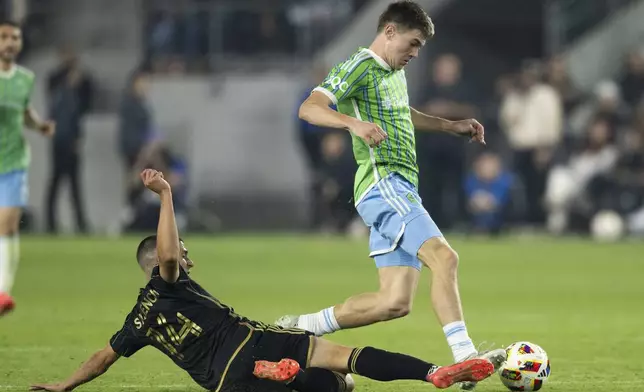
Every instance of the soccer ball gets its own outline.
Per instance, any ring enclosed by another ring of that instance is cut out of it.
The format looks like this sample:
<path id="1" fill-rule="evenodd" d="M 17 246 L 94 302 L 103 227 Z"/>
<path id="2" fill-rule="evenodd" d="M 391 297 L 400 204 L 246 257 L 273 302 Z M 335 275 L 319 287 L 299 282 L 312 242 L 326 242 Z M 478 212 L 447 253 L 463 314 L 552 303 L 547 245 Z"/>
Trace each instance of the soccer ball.
<path id="1" fill-rule="evenodd" d="M 594 239 L 601 242 L 613 242 L 618 240 L 625 234 L 625 225 L 623 220 L 618 213 L 609 210 L 605 210 L 597 213 L 592 219 L 590 224 L 591 228 L 591 232 Z"/>
<path id="2" fill-rule="evenodd" d="M 518 342 L 509 346 L 506 350 L 507 356 L 507 360 L 498 371 L 500 377 L 503 384 L 511 391 L 539 391 L 550 375 L 550 363 L 546 352 L 538 345 L 528 342 Z"/>

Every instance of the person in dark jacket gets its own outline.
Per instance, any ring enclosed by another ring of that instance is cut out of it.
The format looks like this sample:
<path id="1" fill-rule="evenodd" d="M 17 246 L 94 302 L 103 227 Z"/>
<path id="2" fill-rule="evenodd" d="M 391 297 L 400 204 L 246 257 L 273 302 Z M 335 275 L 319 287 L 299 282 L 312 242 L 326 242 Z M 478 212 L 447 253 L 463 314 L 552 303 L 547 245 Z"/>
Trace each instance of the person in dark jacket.
<path id="1" fill-rule="evenodd" d="M 61 54 L 62 60 L 60 65 L 49 75 L 47 87 L 49 108 L 51 117 L 57 124 L 57 131 L 52 141 L 52 171 L 47 196 L 47 224 L 49 232 L 56 233 L 58 229 L 56 210 L 58 192 L 63 181 L 67 179 L 70 183 L 72 199 L 72 205 L 75 213 L 77 229 L 83 233 L 87 232 L 87 224 L 84 206 L 81 183 L 81 158 L 83 133 L 82 124 L 82 119 L 91 109 L 93 94 L 93 83 L 90 75 L 82 69 L 76 55 L 70 50 L 62 50 Z"/>

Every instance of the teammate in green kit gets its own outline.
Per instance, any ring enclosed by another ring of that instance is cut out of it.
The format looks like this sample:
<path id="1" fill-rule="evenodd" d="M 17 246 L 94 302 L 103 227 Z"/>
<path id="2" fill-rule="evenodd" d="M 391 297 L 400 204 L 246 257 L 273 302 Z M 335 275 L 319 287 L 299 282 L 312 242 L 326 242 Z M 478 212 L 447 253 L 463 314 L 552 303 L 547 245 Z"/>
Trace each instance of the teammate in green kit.
<path id="1" fill-rule="evenodd" d="M 419 174 L 416 158 L 415 129 L 446 132 L 484 144 L 484 127 L 474 119 L 451 121 L 426 115 L 410 107 L 404 68 L 434 34 L 434 26 L 428 15 L 414 1 L 399 1 L 389 5 L 379 19 L 376 38 L 369 48 L 361 48 L 346 60 L 333 68 L 326 79 L 300 107 L 299 117 L 315 125 L 349 130 L 352 134 L 354 155 L 358 165 L 355 181 L 354 195 L 357 211 L 370 229 L 370 249 L 379 273 L 380 291 L 351 297 L 343 303 L 311 314 L 281 317 L 276 323 L 283 327 L 296 327 L 322 335 L 342 329 L 358 327 L 405 316 L 410 312 L 422 266 L 428 267 L 432 271 L 431 294 L 433 307 L 457 363 L 475 357 L 487 358 L 498 368 L 506 358 L 503 348 L 482 353 L 473 344 L 464 322 L 457 280 L 458 257 L 423 206 L 417 190 Z M 475 387 L 475 383 L 465 383 L 460 386 L 469 391 Z M 337 105 L 337 112 L 330 108 L 331 104 Z"/>
<path id="2" fill-rule="evenodd" d="M 22 32 L 18 24 L 8 21 L 0 21 L 0 316 L 12 310 L 15 305 L 10 293 L 16 273 L 19 259 L 19 242 L 18 231 L 22 208 L 27 204 L 28 196 L 27 174 L 30 160 L 29 149 L 23 135 L 24 125 L 47 136 L 52 136 L 55 130 L 54 122 L 41 121 L 37 113 L 30 105 L 30 98 L 34 85 L 34 73 L 16 64 L 16 59 L 22 48 Z"/>

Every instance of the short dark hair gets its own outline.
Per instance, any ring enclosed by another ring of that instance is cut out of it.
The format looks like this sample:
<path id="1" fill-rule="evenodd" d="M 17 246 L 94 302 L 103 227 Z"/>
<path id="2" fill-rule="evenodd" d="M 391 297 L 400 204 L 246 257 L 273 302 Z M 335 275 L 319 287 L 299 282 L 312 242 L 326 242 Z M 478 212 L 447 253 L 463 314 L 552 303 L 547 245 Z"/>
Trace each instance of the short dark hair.
<path id="1" fill-rule="evenodd" d="M 381 32 L 388 23 L 393 23 L 402 28 L 410 30 L 416 29 L 420 31 L 426 39 L 434 36 L 434 27 L 433 23 L 428 15 L 416 2 L 408 0 L 404 0 L 391 3 L 385 11 L 380 15 L 378 26 L 378 32 Z"/>
<path id="2" fill-rule="evenodd" d="M 144 238 L 139 244 L 137 248 L 136 254 L 136 258 L 139 265 L 143 268 L 148 261 L 148 255 L 156 249 L 157 239 L 157 235 L 151 235 Z"/>
<path id="3" fill-rule="evenodd" d="M 151 262 L 156 262 L 156 260 L 151 260 L 149 257 L 150 254 L 156 250 L 157 242 L 157 235 L 151 235 L 144 238 L 139 244 L 137 248 L 136 254 L 136 258 L 139 265 L 144 268 Z M 183 239 L 180 238 L 179 241 L 183 243 Z"/>
<path id="4" fill-rule="evenodd" d="M 19 23 L 12 20 L 6 19 L 0 19 L 0 26 L 10 26 L 15 28 L 20 29 L 22 28 L 20 24 Z"/>

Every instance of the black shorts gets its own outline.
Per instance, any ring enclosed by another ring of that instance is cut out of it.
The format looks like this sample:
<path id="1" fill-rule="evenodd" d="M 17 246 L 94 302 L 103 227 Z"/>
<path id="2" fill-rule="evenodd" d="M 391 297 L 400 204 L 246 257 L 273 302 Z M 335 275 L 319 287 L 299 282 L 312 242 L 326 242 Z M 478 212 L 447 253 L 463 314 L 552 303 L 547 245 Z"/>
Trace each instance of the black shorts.
<path id="1" fill-rule="evenodd" d="M 277 362 L 284 358 L 288 358 L 297 361 L 302 369 L 306 369 L 309 365 L 311 355 L 313 334 L 306 331 L 291 329 L 285 329 L 274 326 L 270 326 L 260 329 L 249 329 L 245 339 L 241 342 L 228 358 L 226 366 L 222 372 L 221 381 L 222 390 L 230 389 L 236 383 L 257 379 L 253 375 L 255 361 L 264 360 Z"/>

